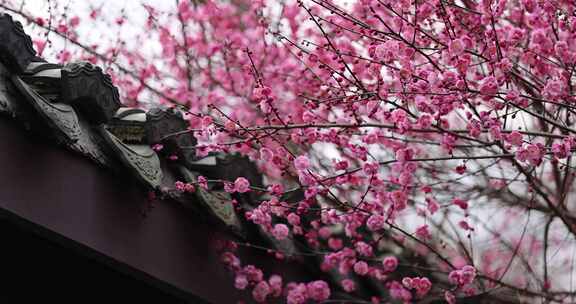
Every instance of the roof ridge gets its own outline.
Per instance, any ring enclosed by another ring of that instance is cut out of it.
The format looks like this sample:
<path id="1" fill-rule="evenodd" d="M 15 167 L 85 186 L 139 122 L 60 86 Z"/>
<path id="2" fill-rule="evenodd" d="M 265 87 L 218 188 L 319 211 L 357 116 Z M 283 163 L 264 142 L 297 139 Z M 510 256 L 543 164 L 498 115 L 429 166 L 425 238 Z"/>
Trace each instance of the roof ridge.
<path id="1" fill-rule="evenodd" d="M 199 212 L 207 212 L 234 231 L 241 232 L 243 218 L 237 215 L 232 200 L 237 199 L 251 205 L 256 197 L 253 193 L 232 196 L 220 189 L 209 190 L 223 195 L 208 199 L 205 193 L 178 193 L 174 188 L 175 181 L 196 183 L 196 176 L 203 175 L 212 180 L 235 180 L 240 174 L 252 176 L 250 183 L 256 186 L 262 186 L 262 177 L 257 171 L 255 165 L 246 158 L 231 154 L 224 154 L 216 158 L 216 164 L 194 164 L 198 161 L 195 150 L 197 141 L 181 111 L 174 108 L 153 108 L 143 113 L 141 109 L 132 108 L 126 110 L 121 103 L 118 88 L 113 84 L 110 76 L 103 72 L 101 68 L 86 62 L 68 63 L 64 65 L 51 64 L 37 57 L 29 37 L 23 30 L 22 25 L 4 13 L 0 18 L 0 77 L 0 95 L 0 112 L 14 118 L 30 129 L 54 140 L 59 144 L 90 159 L 99 165 L 113 170 L 126 172 L 139 181 L 143 187 L 164 197 L 169 197 L 197 210 L 200 202 L 203 207 Z M 163 149 L 152 149 L 156 144 Z"/>

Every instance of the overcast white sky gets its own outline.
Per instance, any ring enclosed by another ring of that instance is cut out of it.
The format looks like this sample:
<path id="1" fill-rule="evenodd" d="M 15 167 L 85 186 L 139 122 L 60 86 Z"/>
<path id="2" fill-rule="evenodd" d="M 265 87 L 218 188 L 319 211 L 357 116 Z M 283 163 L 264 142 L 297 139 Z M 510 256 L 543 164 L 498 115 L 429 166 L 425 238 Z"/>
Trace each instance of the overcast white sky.
<path id="1" fill-rule="evenodd" d="M 60 14 L 67 11 L 67 18 L 71 18 L 78 15 L 82 20 L 78 29 L 81 37 L 80 41 L 86 44 L 101 43 L 104 41 L 114 41 L 118 36 L 128 43 L 141 44 L 137 47 L 146 48 L 156 48 L 160 45 L 154 45 L 149 41 L 142 41 L 136 36 L 143 30 L 147 15 L 142 4 L 149 4 L 156 8 L 167 11 L 172 11 L 176 4 L 175 0 L 98 0 L 54 0 L 50 1 L 42 0 L 15 0 L 15 3 L 21 4 L 24 10 L 32 15 L 42 17 L 48 19 L 50 16 L 50 12 Z M 68 47 L 59 39 L 54 36 L 51 36 L 53 44 L 53 51 L 48 50 L 42 55 L 49 60 L 53 59 L 55 52 Z M 40 31 L 36 28 L 23 22 L 26 30 L 32 37 L 37 39 L 42 37 Z M 118 17 L 123 15 L 127 16 L 126 23 L 121 27 L 108 25 Z M 95 8 L 100 9 L 100 16 L 95 21 L 89 18 L 89 14 Z M 17 16 L 13 16 L 17 19 L 23 21 Z"/>

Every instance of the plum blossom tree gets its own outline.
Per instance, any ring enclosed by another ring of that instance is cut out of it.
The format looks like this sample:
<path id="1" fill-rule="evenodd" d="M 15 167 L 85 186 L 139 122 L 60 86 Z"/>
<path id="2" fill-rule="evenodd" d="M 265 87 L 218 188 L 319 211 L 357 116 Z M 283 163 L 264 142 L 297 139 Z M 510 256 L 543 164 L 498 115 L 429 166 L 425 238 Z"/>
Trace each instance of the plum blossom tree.
<path id="1" fill-rule="evenodd" d="M 291 258 L 312 265 L 320 275 L 305 282 L 287 281 L 282 274 L 266 273 L 257 265 L 245 265 L 235 253 L 238 247 L 253 245 L 242 240 L 223 244 L 222 261 L 234 274 L 229 283 L 252 294 L 254 301 L 370 303 L 455 302 L 470 303 L 566 303 L 576 301 L 573 281 L 576 244 L 575 172 L 571 156 L 576 147 L 574 72 L 576 68 L 576 2 L 564 0 L 372 0 L 340 1 L 306 0 L 248 1 L 176 0 L 173 5 L 158 7 L 143 0 L 136 19 L 121 10 L 104 13 L 105 5 L 80 11 L 52 0 L 47 12 L 30 11 L 18 1 L 2 0 L 0 8 L 17 16 L 39 34 L 33 40 L 39 53 L 59 61 L 83 59 L 106 66 L 127 104 L 146 107 L 153 103 L 176 107 L 187 113 L 191 131 L 200 140 L 196 151 L 200 157 L 212 152 L 236 152 L 251 158 L 265 175 L 265 188 L 253 186 L 245 177 L 223 182 L 228 192 L 254 192 L 262 198 L 250 210 L 238 205 L 237 211 L 276 240 L 293 240 L 299 251 L 290 254 L 274 247 L 263 248 L 283 261 Z M 97 24 L 119 34 L 90 41 L 87 32 Z M 302 191 L 302 198 L 288 201 L 286 194 Z M 178 188 L 193 192 L 195 185 L 175 184 Z M 122 38 L 126 27 L 137 25 L 129 30 L 134 39 Z M 219 181 L 202 180 L 198 187 Z"/>

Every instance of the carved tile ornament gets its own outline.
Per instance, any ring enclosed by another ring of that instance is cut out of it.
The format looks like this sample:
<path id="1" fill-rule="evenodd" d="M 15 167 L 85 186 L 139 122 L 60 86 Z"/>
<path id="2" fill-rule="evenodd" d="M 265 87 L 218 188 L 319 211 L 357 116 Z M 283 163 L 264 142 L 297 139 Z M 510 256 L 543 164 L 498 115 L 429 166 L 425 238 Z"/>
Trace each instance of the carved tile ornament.
<path id="1" fill-rule="evenodd" d="M 203 189 L 197 186 L 193 195 L 197 198 L 202 205 L 202 208 L 206 209 L 213 216 L 233 231 L 240 233 L 243 231 L 240 221 L 234 209 L 231 195 L 221 190 L 215 190 L 213 189 L 209 191 Z M 189 183 L 193 183 L 197 182 L 197 175 L 186 168 L 182 166 L 179 167 L 185 182 Z"/>
<path id="2" fill-rule="evenodd" d="M 101 123 L 109 121 L 115 114 L 121 105 L 118 90 L 112 83 L 110 76 L 102 72 L 101 68 L 93 65 L 87 62 L 68 63 L 61 71 L 62 79 L 62 93 L 61 97 L 63 102 L 74 105 L 80 110 L 90 114 L 86 117 L 96 123 Z"/>
<path id="3" fill-rule="evenodd" d="M 198 172 L 210 179 L 217 179 L 230 181 L 234 181 L 239 177 L 245 177 L 250 183 L 250 185 L 258 187 L 263 187 L 263 182 L 262 177 L 255 164 L 246 157 L 235 154 L 223 154 L 219 153 L 191 163 L 188 167 L 190 170 Z M 248 192 L 241 194 L 236 194 L 235 198 L 240 204 L 242 206 L 247 208 L 252 205 L 257 204 L 258 199 L 258 195 L 253 192 Z"/>
<path id="4" fill-rule="evenodd" d="M 160 108 L 153 108 L 146 113 L 147 121 L 146 128 L 150 142 L 159 143 L 167 136 L 176 132 L 187 130 L 188 124 L 183 118 L 181 112 L 171 108 L 164 109 Z"/>
<path id="5" fill-rule="evenodd" d="M 26 68 L 30 62 L 34 60 L 36 53 L 33 47 L 31 38 L 25 34 L 21 23 L 13 20 L 11 16 L 7 14 L 0 14 L 0 39 L 1 43 L 0 52 L 0 60 L 12 70 L 18 73 L 22 73 Z"/>
<path id="6" fill-rule="evenodd" d="M 0 114 L 8 116 L 13 119 L 18 119 L 22 122 L 27 122 L 31 120 L 30 115 L 26 110 L 22 102 L 17 102 L 18 100 L 19 94 L 14 86 L 11 81 L 11 74 L 8 70 L 4 65 L 0 63 Z"/>
<path id="7" fill-rule="evenodd" d="M 12 102 L 11 103 L 12 98 L 9 97 L 10 93 L 8 87 L 8 82 L 5 80 L 9 77 L 5 67 L 2 65 L 0 65 L 0 113 L 8 114 L 14 117 L 15 110 Z"/>
<path id="8" fill-rule="evenodd" d="M 57 139 L 67 144 L 72 144 L 78 141 L 81 135 L 81 131 L 77 114 L 71 106 L 61 103 L 52 103 L 35 91 L 31 86 L 27 84 L 18 76 L 14 76 L 12 80 L 15 85 L 24 96 L 28 102 L 32 105 L 42 119 L 52 128 Z"/>
<path id="9" fill-rule="evenodd" d="M 101 136 L 100 137 L 99 131 L 89 124 L 87 121 L 81 120 L 80 123 L 82 134 L 77 142 L 69 146 L 70 149 L 81 154 L 86 156 L 95 162 L 99 165 L 107 167 L 112 167 L 115 163 L 113 162 L 109 153 L 106 153 L 106 146 L 105 142 Z"/>
<path id="10" fill-rule="evenodd" d="M 195 147 L 198 142 L 191 132 L 187 132 L 189 124 L 183 117 L 181 112 L 172 108 L 153 108 L 146 113 L 147 120 L 146 127 L 147 136 L 150 143 L 162 143 L 165 149 L 164 152 L 168 154 L 174 154 L 181 160 L 187 163 L 194 161 L 196 157 Z"/>
<path id="11" fill-rule="evenodd" d="M 100 129 L 102 135 L 111 148 L 120 158 L 124 165 L 131 169 L 136 176 L 143 182 L 155 189 L 160 187 L 162 180 L 163 173 L 161 169 L 160 160 L 155 151 L 146 143 L 129 143 L 124 141 L 115 134 L 113 128 L 109 129 L 104 124 Z M 117 112 L 116 120 L 137 123 L 146 123 L 146 116 L 144 111 L 131 111 L 127 108 L 123 108 Z"/>
<path id="12" fill-rule="evenodd" d="M 143 182 L 153 188 L 157 188 L 161 185 L 162 175 L 162 171 L 160 168 L 160 160 L 155 152 L 149 147 L 145 145 L 129 145 L 125 144 L 102 126 L 102 134 L 104 138 L 121 159 L 127 167 L 131 168 L 134 174 Z"/>
<path id="13" fill-rule="evenodd" d="M 154 108 L 146 112 L 140 109 L 126 108 L 120 108 L 112 119 L 107 125 L 109 130 L 125 143 L 138 144 L 163 144 L 164 148 L 161 152 L 164 156 L 169 156 L 176 155 L 181 162 L 190 163 L 196 159 L 195 154 L 196 139 L 191 132 L 187 132 L 188 126 L 188 122 L 184 119 L 179 111 L 171 108 Z M 133 116 L 137 114 L 142 114 L 139 119 L 123 119 L 128 116 Z"/>
<path id="14" fill-rule="evenodd" d="M 116 115 L 106 125 L 108 130 L 110 130 L 114 135 L 125 143 L 134 144 L 149 144 L 147 137 L 145 125 L 146 123 L 146 112 L 140 109 L 126 108 L 120 108 L 116 113 Z M 138 119 L 124 119 L 129 116 L 138 116 Z"/>

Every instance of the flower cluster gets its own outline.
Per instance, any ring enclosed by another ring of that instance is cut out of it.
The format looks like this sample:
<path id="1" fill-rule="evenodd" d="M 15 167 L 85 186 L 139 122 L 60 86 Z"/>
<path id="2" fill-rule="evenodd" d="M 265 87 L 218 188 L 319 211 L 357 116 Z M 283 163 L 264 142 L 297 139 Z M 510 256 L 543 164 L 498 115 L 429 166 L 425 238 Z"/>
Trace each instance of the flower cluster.
<path id="1" fill-rule="evenodd" d="M 575 245 L 554 241 L 576 234 L 570 202 L 575 190 L 572 156 L 576 143 L 574 64 L 576 60 L 576 5 L 573 1 L 499 0 L 490 1 L 388 0 L 328 1 L 216 1 L 208 0 L 156 7 L 143 4 L 140 20 L 122 12 L 102 14 L 98 8 L 83 13 L 54 2 L 49 20 L 46 16 L 27 16 L 26 20 L 37 28 L 50 30 L 50 39 L 32 39 L 40 54 L 62 62 L 77 58 L 109 66 L 112 79 L 129 106 L 147 106 L 153 103 L 181 108 L 198 143 L 195 149 L 198 158 L 217 153 L 234 153 L 250 159 L 264 176 L 262 189 L 244 175 L 232 180 L 209 180 L 200 175 L 195 183 L 175 182 L 174 189 L 184 193 L 223 186 L 226 192 L 252 201 L 235 206 L 246 230 L 268 239 L 267 249 L 275 259 L 290 260 L 290 254 L 317 255 L 317 259 L 293 259 L 333 275 L 320 275 L 287 283 L 255 265 L 241 266 L 241 254 L 224 254 L 223 261 L 234 274 L 234 286 L 251 293 L 256 302 L 267 302 L 281 296 L 288 304 L 324 301 L 342 291 L 354 301 L 411 301 L 444 293 L 447 303 L 455 303 L 457 296 L 470 294 L 479 287 L 487 301 L 494 301 L 492 288 L 506 288 L 521 294 L 541 295 L 544 300 L 560 302 L 575 294 L 568 290 L 553 292 L 541 285 L 568 279 L 559 258 L 541 261 L 546 252 L 556 252 L 566 258 Z M 121 33 L 136 32 L 134 39 L 119 37 L 93 45 L 81 28 L 101 21 Z M 449 272 L 449 282 L 422 270 L 447 271 L 447 260 L 458 268 Z M 531 228 L 536 226 L 534 218 L 552 221 L 545 233 Z M 0 4 L 27 15 L 15 0 Z M 59 48 L 52 40 L 65 39 L 67 48 Z M 123 31 L 132 24 L 139 24 L 142 31 Z M 163 152 L 163 145 L 154 145 L 153 150 Z M 184 161 L 173 157 L 170 165 Z M 386 288 L 366 288 L 378 283 Z"/>
<path id="2" fill-rule="evenodd" d="M 462 268 L 458 270 L 454 270 L 450 272 L 448 277 L 451 283 L 460 286 L 464 286 L 472 283 L 474 280 L 476 276 L 476 270 L 473 266 L 467 265 L 462 267 Z"/>

